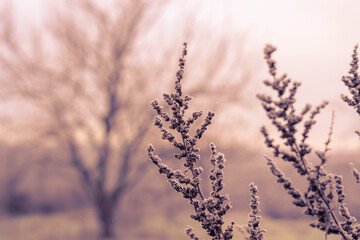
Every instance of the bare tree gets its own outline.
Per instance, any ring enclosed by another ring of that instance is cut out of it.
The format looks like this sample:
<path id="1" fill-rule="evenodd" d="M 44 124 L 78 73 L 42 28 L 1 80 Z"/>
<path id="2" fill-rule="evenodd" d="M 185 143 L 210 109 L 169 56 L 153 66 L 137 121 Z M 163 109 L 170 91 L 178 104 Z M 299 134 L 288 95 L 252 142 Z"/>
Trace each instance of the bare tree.
<path id="1" fill-rule="evenodd" d="M 158 11 L 164 3 L 136 0 L 117 1 L 113 10 L 100 6 L 93 1 L 79 0 L 67 2 L 69 11 L 60 10 L 53 12 L 44 32 L 34 33 L 28 41 L 24 41 L 15 30 L 13 18 L 10 12 L 2 12 L 2 20 L 0 46 L 0 64 L 2 75 L 1 83 L 9 93 L 24 100 L 37 113 L 41 113 L 41 117 L 37 116 L 34 127 L 54 137 L 66 148 L 65 152 L 79 176 L 98 216 L 102 237 L 114 237 L 114 220 L 117 207 L 121 204 L 126 192 L 136 185 L 144 174 L 147 164 L 135 161 L 136 153 L 144 148 L 142 141 L 151 124 L 151 114 L 143 112 L 148 109 L 151 96 L 147 93 L 157 87 L 154 80 L 146 79 L 146 72 L 139 72 L 136 60 L 136 45 L 144 32 L 149 30 Z M 192 93 L 219 93 L 219 89 L 201 89 L 201 85 L 195 85 Z M 203 81 L 209 81 L 210 75 L 215 75 L 216 63 L 212 62 L 212 71 L 203 76 Z M 221 88 L 228 97 L 228 92 Z M 223 51 L 220 58 L 224 58 Z M 234 89 L 234 85 L 227 90 Z"/>
<path id="2" fill-rule="evenodd" d="M 101 227 L 102 237 L 110 237 L 114 235 L 114 215 L 127 189 L 131 188 L 140 174 L 130 176 L 133 167 L 140 173 L 144 166 L 135 166 L 130 160 L 139 147 L 140 143 L 148 128 L 149 118 L 147 114 L 141 115 L 136 113 L 145 106 L 133 95 L 140 94 L 133 90 L 139 85 L 147 83 L 139 79 L 127 79 L 131 73 L 126 70 L 127 59 L 131 52 L 139 31 L 139 27 L 146 10 L 147 5 L 140 1 L 124 1 L 118 7 L 119 13 L 114 17 L 91 1 L 76 1 L 71 5 L 77 9 L 72 13 L 58 12 L 54 21 L 49 23 L 47 39 L 34 36 L 31 45 L 27 46 L 16 35 L 10 16 L 4 16 L 0 58 L 6 86 L 28 100 L 47 116 L 42 129 L 57 137 L 66 148 L 72 163 L 79 175 L 96 210 Z M 111 183 L 111 173 L 117 172 L 115 181 Z M 121 159 L 119 163 L 112 163 L 112 159 Z M 52 50 L 47 51 L 46 46 Z"/>

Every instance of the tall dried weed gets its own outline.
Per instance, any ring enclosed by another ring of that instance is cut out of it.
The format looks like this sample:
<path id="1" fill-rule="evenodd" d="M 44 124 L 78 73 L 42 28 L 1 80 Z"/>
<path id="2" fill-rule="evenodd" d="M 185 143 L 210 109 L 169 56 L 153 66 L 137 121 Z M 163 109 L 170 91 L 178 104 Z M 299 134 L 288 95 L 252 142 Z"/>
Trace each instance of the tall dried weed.
<path id="1" fill-rule="evenodd" d="M 159 104 L 158 100 L 154 100 L 151 104 L 158 116 L 155 117 L 155 125 L 159 128 L 162 133 L 162 139 L 166 140 L 172 144 L 178 151 L 173 157 L 178 160 L 183 160 L 183 169 L 174 170 L 165 165 L 161 159 L 154 152 L 153 146 L 149 145 L 147 149 L 147 153 L 152 162 L 158 169 L 160 174 L 166 175 L 167 180 L 172 188 L 183 195 L 193 207 L 195 213 L 191 215 L 191 218 L 201 223 L 202 227 L 213 240 L 229 240 L 233 238 L 234 221 L 226 227 L 224 221 L 224 216 L 231 207 L 228 195 L 222 193 L 224 185 L 223 181 L 225 157 L 222 153 L 218 152 L 214 143 L 210 143 L 210 158 L 209 162 L 211 166 L 210 178 L 212 190 L 209 196 L 205 196 L 200 187 L 202 168 L 195 165 L 200 158 L 199 149 L 196 144 L 200 140 L 210 124 L 215 114 L 209 111 L 202 125 L 196 130 L 194 135 L 191 135 L 191 128 L 196 120 L 197 120 L 203 115 L 203 111 L 193 112 L 191 116 L 187 118 L 186 115 L 191 97 L 183 94 L 181 80 L 182 82 L 185 65 L 185 57 L 187 54 L 187 45 L 185 42 L 182 55 L 179 61 L 179 69 L 176 75 L 175 88 L 175 92 L 170 94 L 163 94 L 163 98 L 172 111 L 171 115 L 165 112 Z M 248 231 L 250 235 L 249 239 L 254 240 L 258 240 L 262 239 L 264 231 L 260 229 L 259 224 L 261 218 L 259 215 L 259 203 L 256 194 L 257 190 L 255 185 L 251 183 L 251 206 L 252 210 L 250 217 Z M 190 226 L 186 231 L 186 233 L 190 239 L 199 240 Z M 180 137 L 178 140 L 172 132 L 177 132 Z M 167 130 L 165 124 L 169 125 Z"/>
<path id="2" fill-rule="evenodd" d="M 293 199 L 294 205 L 305 209 L 304 214 L 310 216 L 315 220 L 309 225 L 325 232 L 325 240 L 328 234 L 336 234 L 341 235 L 343 239 L 347 240 L 360 238 L 360 226 L 355 218 L 350 213 L 345 201 L 344 187 L 341 176 L 331 173 L 326 170 L 327 154 L 331 140 L 334 115 L 333 113 L 332 121 L 328 137 L 324 144 L 324 150 L 320 151 L 313 151 L 313 149 L 307 141 L 311 130 L 313 126 L 316 122 L 315 118 L 328 103 L 326 101 L 313 108 L 308 104 L 299 112 L 295 110 L 296 93 L 300 83 L 292 81 L 286 74 L 277 75 L 276 62 L 271 56 L 276 50 L 275 46 L 267 45 L 264 50 L 265 57 L 272 80 L 265 80 L 264 84 L 272 89 L 275 93 L 275 97 L 262 94 L 257 95 L 258 99 L 260 100 L 268 118 L 277 131 L 282 142 L 276 144 L 274 139 L 270 137 L 267 129 L 262 126 L 261 131 L 265 138 L 265 143 L 268 148 L 272 150 L 274 157 L 290 163 L 307 182 L 307 190 L 303 192 L 295 188 L 292 182 L 276 165 L 272 158 L 266 157 L 268 165 L 272 174 L 277 178 L 277 182 L 283 185 L 284 189 Z M 353 89 L 358 84 L 356 48 L 355 47 L 353 58 L 351 65 L 350 76 L 344 77 L 343 80 L 347 86 L 351 87 L 350 91 L 353 95 L 353 99 L 343 96 L 344 101 L 350 105 L 355 107 L 360 115 L 360 109 L 358 92 Z M 309 155 L 313 152 L 318 159 L 318 163 L 309 162 Z M 358 176 L 358 171 L 354 168 L 354 175 Z M 296 133 L 301 130 L 300 138 Z"/>
<path id="3" fill-rule="evenodd" d="M 300 112 L 295 108 L 296 96 L 297 91 L 301 84 L 291 80 L 286 74 L 278 75 L 276 63 L 272 56 L 277 49 L 271 45 L 267 45 L 264 50 L 265 58 L 271 78 L 263 83 L 275 93 L 272 95 L 258 94 L 257 97 L 260 101 L 268 119 L 279 134 L 279 140 L 275 141 L 270 135 L 266 127 L 260 128 L 265 140 L 265 144 L 273 153 L 273 157 L 265 156 L 269 169 L 293 200 L 294 205 L 304 209 L 304 214 L 312 217 L 313 221 L 309 226 L 325 231 L 325 240 L 328 234 L 338 234 L 345 240 L 360 239 L 360 226 L 355 217 L 351 215 L 346 203 L 342 176 L 327 171 L 326 166 L 328 159 L 327 155 L 333 131 L 334 112 L 332 116 L 330 129 L 322 151 L 316 151 L 308 142 L 310 133 L 316 122 L 316 118 L 327 105 L 326 101 L 314 107 L 307 103 Z M 152 162 L 158 169 L 160 173 L 166 175 L 167 180 L 172 188 L 183 195 L 193 207 L 195 213 L 191 215 L 192 219 L 201 223 L 202 227 L 213 240 L 229 240 L 233 238 L 234 222 L 225 227 L 224 216 L 231 207 L 228 195 L 222 193 L 224 185 L 223 181 L 225 156 L 217 151 L 215 144 L 210 143 L 210 160 L 211 170 L 210 177 L 212 190 L 209 196 L 205 196 L 200 186 L 203 169 L 197 165 L 200 155 L 196 143 L 200 140 L 212 121 L 214 113 L 208 112 L 202 125 L 191 135 L 193 124 L 203 115 L 202 111 L 194 112 L 187 119 L 186 115 L 191 97 L 182 93 L 182 83 L 188 46 L 185 42 L 183 52 L 179 62 L 179 69 L 176 75 L 175 92 L 170 94 L 163 94 L 163 98 L 172 111 L 171 115 L 164 111 L 158 100 L 154 100 L 151 104 L 156 113 L 155 124 L 161 131 L 163 139 L 171 143 L 179 151 L 174 155 L 175 159 L 183 161 L 183 169 L 174 170 L 168 167 L 155 153 L 152 145 L 148 146 L 147 153 Z M 243 233 L 246 240 L 263 240 L 265 230 L 260 228 L 259 201 L 257 194 L 257 188 L 252 182 L 250 186 L 250 206 L 251 210 L 247 226 L 238 226 L 239 230 Z M 341 79 L 349 89 L 351 96 L 341 95 L 342 99 L 360 115 L 360 81 L 358 73 L 358 59 L 357 46 L 354 47 L 349 74 Z M 291 164 L 297 172 L 307 183 L 306 190 L 302 191 L 295 187 L 292 181 L 277 166 L 274 159 L 280 159 Z M 199 240 L 191 227 L 186 230 L 189 239 Z M 357 183 L 360 183 L 360 175 L 358 170 L 351 164 L 352 171 Z M 311 153 L 315 155 L 318 161 L 309 161 Z M 178 140 L 172 132 L 176 132 L 181 136 Z M 360 136 L 360 131 L 355 132 Z"/>

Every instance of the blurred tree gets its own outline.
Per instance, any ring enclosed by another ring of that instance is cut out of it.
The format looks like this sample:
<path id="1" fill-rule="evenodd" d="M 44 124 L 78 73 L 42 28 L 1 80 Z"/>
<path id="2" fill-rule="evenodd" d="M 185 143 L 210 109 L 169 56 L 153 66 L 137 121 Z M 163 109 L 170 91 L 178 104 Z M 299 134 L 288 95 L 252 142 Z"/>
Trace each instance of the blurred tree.
<path id="1" fill-rule="evenodd" d="M 48 23 L 46 38 L 34 34 L 31 43 L 23 41 L 16 36 L 11 15 L 4 16 L 0 58 L 7 87 L 30 102 L 30 106 L 36 106 L 45 116 L 46 121 L 42 121 L 42 130 L 56 137 L 66 148 L 72 163 L 78 173 L 95 208 L 101 225 L 102 236 L 111 237 L 114 233 L 114 214 L 126 191 L 135 184 L 143 173 L 144 165 L 134 166 L 130 159 L 141 146 L 140 142 L 146 133 L 150 120 L 149 114 L 138 114 L 145 104 L 140 101 L 141 94 L 137 89 L 137 84 L 146 84 L 145 80 L 129 77 L 130 72 L 125 70 L 127 61 L 139 32 L 139 26 L 149 8 L 146 4 L 140 1 L 121 1 L 117 7 L 118 14 L 114 15 L 90 1 L 68 1 L 70 12 L 60 11 L 56 12 L 53 21 Z M 110 182 L 114 167 L 116 170 L 116 182 Z M 137 175 L 130 176 L 132 168 L 136 168 Z M 114 159 L 120 159 L 119 164 L 109 162 Z"/>
<path id="2" fill-rule="evenodd" d="M 51 18 L 45 25 L 45 29 L 28 35 L 26 39 L 18 35 L 11 11 L 2 11 L 0 50 L 0 63 L 3 89 L 13 97 L 23 100 L 22 104 L 26 106 L 36 121 L 32 125 L 36 130 L 45 132 L 61 143 L 79 177 L 97 213 L 103 238 L 114 236 L 114 223 L 115 213 L 126 193 L 138 183 L 144 175 L 147 166 L 145 162 L 135 161 L 137 152 L 143 153 L 142 141 L 152 123 L 152 114 L 148 112 L 151 92 L 157 91 L 162 80 L 159 73 L 168 71 L 163 66 L 166 60 L 162 59 L 161 66 L 156 69 L 145 68 L 152 63 L 142 62 L 139 54 L 145 51 L 138 48 L 144 38 L 149 38 L 158 14 L 165 5 L 163 1 L 126 0 L 114 2 L 112 6 L 100 6 L 96 1 L 87 0 L 65 1 L 65 5 L 52 12 Z M 227 64 L 226 57 L 228 52 L 226 40 L 221 40 L 217 49 L 204 65 L 205 69 L 198 74 L 199 79 L 189 92 L 196 95 L 217 96 L 221 95 L 233 99 L 240 95 L 244 85 L 251 77 L 250 71 L 243 71 L 241 76 L 224 70 L 223 65 Z M 224 84 L 224 77 L 242 79 L 236 84 Z M 216 86 L 209 84 L 220 72 L 222 76 Z M 241 64 L 238 60 L 235 65 Z"/>

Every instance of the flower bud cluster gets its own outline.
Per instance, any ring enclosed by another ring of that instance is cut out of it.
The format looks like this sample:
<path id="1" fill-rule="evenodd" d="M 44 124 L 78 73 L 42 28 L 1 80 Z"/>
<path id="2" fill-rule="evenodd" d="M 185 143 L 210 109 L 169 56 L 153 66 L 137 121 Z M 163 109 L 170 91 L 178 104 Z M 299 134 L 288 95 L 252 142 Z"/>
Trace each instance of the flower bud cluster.
<path id="1" fill-rule="evenodd" d="M 347 104 L 355 109 L 360 116 L 360 81 L 358 71 L 358 61 L 359 63 L 358 54 L 358 46 L 357 44 L 354 48 L 350 65 L 349 75 L 341 77 L 344 83 L 348 88 L 351 95 L 351 97 L 349 97 L 345 95 L 341 95 L 341 97 Z"/>
<path id="2" fill-rule="evenodd" d="M 329 145 L 331 141 L 333 118 L 331 124 L 330 131 L 326 142 L 324 151 L 316 151 L 315 154 L 319 160 L 319 164 L 314 165 L 306 159 L 312 151 L 312 147 L 307 142 L 312 126 L 316 123 L 315 118 L 328 103 L 326 101 L 311 110 L 311 105 L 306 105 L 300 113 L 296 113 L 294 104 L 296 101 L 295 95 L 300 84 L 292 81 L 284 74 L 278 77 L 276 67 L 276 62 L 271 56 L 275 52 L 276 48 L 268 44 L 264 51 L 265 57 L 272 80 L 265 80 L 264 85 L 272 88 L 277 96 L 276 100 L 266 94 L 257 95 L 265 111 L 267 116 L 275 128 L 280 134 L 280 138 L 284 142 L 281 144 L 276 144 L 274 139 L 271 138 L 266 128 L 262 126 L 261 133 L 265 136 L 265 145 L 273 151 L 274 156 L 292 164 L 299 174 L 307 180 L 308 185 L 306 192 L 302 192 L 294 188 L 291 180 L 285 177 L 283 172 L 280 171 L 271 158 L 267 157 L 269 167 L 272 174 L 277 178 L 277 182 L 283 185 L 284 189 L 293 199 L 294 206 L 305 208 L 305 214 L 311 216 L 316 220 L 310 225 L 326 232 L 324 234 L 340 234 L 345 240 L 358 239 L 359 226 L 355 222 L 354 217 L 351 216 L 346 206 L 341 177 L 328 173 L 325 169 L 325 165 L 327 161 L 326 153 L 329 151 Z M 360 83 L 357 72 L 358 66 L 357 52 L 355 48 L 351 65 L 350 76 L 344 78 L 343 80 L 347 86 L 358 87 Z M 352 91 L 353 99 L 345 98 L 349 105 L 354 105 L 358 104 L 360 113 L 360 98 L 357 91 Z M 334 211 L 334 206 L 338 206 L 340 215 L 345 221 L 338 220 L 338 216 Z M 303 122 L 303 128 L 300 140 L 297 134 L 299 126 Z M 304 120 L 308 113 L 310 113 L 306 120 Z"/>
<path id="3" fill-rule="evenodd" d="M 210 177 L 212 186 L 212 190 L 209 197 L 205 198 L 200 188 L 201 174 L 203 170 L 201 167 L 196 167 L 196 164 L 200 158 L 199 150 L 196 146 L 197 142 L 203 135 L 212 121 L 215 113 L 209 112 L 206 117 L 203 124 L 195 131 L 193 137 L 190 130 L 196 120 L 197 120 L 203 115 L 202 111 L 192 113 L 189 118 L 184 117 L 187 109 L 188 111 L 191 97 L 183 94 L 181 82 L 183 78 L 185 65 L 185 57 L 187 53 L 187 45 L 185 42 L 182 56 L 179 60 L 179 69 L 176 74 L 175 89 L 175 93 L 167 94 L 163 94 L 163 98 L 172 111 L 171 115 L 165 112 L 156 99 L 151 104 L 157 115 L 155 119 L 154 125 L 160 129 L 163 139 L 171 143 L 178 151 L 174 156 L 177 160 L 183 160 L 183 170 L 174 170 L 164 164 L 160 158 L 154 153 L 154 149 L 152 145 L 148 145 L 147 152 L 148 156 L 152 162 L 158 169 L 160 174 L 164 174 L 172 188 L 183 195 L 194 208 L 195 214 L 191 215 L 191 218 L 201 223 L 203 228 L 213 240 L 230 240 L 233 236 L 233 222 L 223 230 L 224 221 L 223 217 L 231 207 L 228 196 L 220 194 L 224 186 L 223 179 L 223 173 L 225 158 L 223 154 L 217 152 L 214 144 L 210 144 L 211 155 L 210 162 L 212 166 Z M 190 239 L 199 240 L 191 228 L 187 228 L 186 233 Z M 177 132 L 180 138 L 176 138 L 173 132 Z"/>

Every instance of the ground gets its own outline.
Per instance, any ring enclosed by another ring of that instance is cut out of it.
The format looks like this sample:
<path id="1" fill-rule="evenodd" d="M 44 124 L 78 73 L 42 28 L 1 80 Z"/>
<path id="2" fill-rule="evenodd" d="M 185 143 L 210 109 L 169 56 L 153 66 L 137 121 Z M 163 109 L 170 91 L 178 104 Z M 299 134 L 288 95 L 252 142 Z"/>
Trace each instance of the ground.
<path id="1" fill-rule="evenodd" d="M 11 240 L 97 240 L 97 230 L 96 220 L 90 209 L 48 214 L 46 215 L 30 215 L 14 217 L 8 217 L 2 216 L 0 219 L 0 239 Z M 188 239 L 185 234 L 184 230 L 189 224 L 193 227 L 195 232 L 203 239 L 210 239 L 204 236 L 200 226 L 183 213 L 180 213 L 169 219 L 161 215 L 145 216 L 137 221 L 122 228 L 123 223 L 118 223 L 117 232 L 118 236 L 117 240 L 121 239 L 132 240 L 177 240 Z M 267 231 L 265 237 L 266 240 L 313 240 L 325 239 L 324 233 L 309 227 L 308 223 L 305 219 L 299 220 L 272 220 L 265 217 L 261 224 Z M 245 213 L 233 213 L 227 216 L 228 221 L 234 220 L 244 224 L 247 217 Z M 234 239 L 243 239 L 240 234 L 236 232 Z M 340 237 L 330 236 L 328 240 L 341 239 Z"/>

